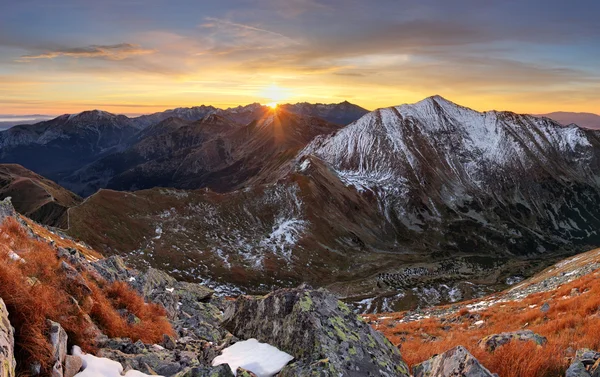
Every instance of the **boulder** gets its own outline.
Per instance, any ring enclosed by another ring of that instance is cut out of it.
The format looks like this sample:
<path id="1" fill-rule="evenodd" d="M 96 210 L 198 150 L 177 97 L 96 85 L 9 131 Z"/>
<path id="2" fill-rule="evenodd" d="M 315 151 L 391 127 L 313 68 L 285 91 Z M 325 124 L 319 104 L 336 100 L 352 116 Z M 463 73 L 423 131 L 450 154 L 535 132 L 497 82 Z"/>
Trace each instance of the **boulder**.
<path id="1" fill-rule="evenodd" d="M 493 377 L 494 375 L 484 367 L 462 346 L 458 346 L 440 355 L 437 355 L 426 361 L 413 367 L 413 377 L 453 377 L 457 376 L 468 377 Z"/>
<path id="2" fill-rule="evenodd" d="M 532 341 L 541 346 L 547 344 L 547 339 L 544 337 L 537 334 L 530 330 L 520 330 L 522 331 L 509 332 L 498 334 L 490 335 L 480 340 L 478 344 L 483 349 L 492 352 L 497 348 L 514 340 L 523 341 Z"/>
<path id="3" fill-rule="evenodd" d="M 50 320 L 46 320 L 49 328 L 48 336 L 52 348 L 53 356 L 53 364 L 52 377 L 64 377 L 63 367 L 67 353 L 67 343 L 68 339 L 67 335 L 65 331 L 59 323 L 54 322 Z"/>
<path id="4" fill-rule="evenodd" d="M 145 300 L 160 304 L 167 310 L 168 316 L 180 337 L 192 337 L 218 343 L 224 342 L 230 335 L 220 326 L 221 318 L 221 310 L 212 303 L 213 291 L 199 284 L 183 282 L 179 282 L 164 272 L 150 267 L 146 273 L 140 273 L 128 282 L 141 293 Z"/>
<path id="5" fill-rule="evenodd" d="M 296 361 L 288 365 L 279 373 L 280 377 L 324 376 L 349 377 L 369 376 L 373 377 L 409 376 L 409 371 L 398 350 L 381 334 L 375 331 L 332 294 L 323 289 L 313 290 L 302 288 L 284 289 L 273 292 L 263 298 L 242 296 L 228 306 L 224 315 L 223 326 L 234 335 L 243 339 L 254 338 L 261 342 L 270 344 L 295 357 Z"/>
<path id="6" fill-rule="evenodd" d="M 584 349 L 580 349 L 576 351 L 575 359 L 582 362 L 584 366 L 589 367 L 595 364 L 600 358 L 600 352 L 597 352 L 586 348 Z"/>
<path id="7" fill-rule="evenodd" d="M 113 338 L 106 341 L 97 353 L 98 356 L 107 358 L 119 362 L 125 370 L 135 369 L 147 374 L 155 373 L 159 375 L 170 376 L 177 375 L 182 372 L 209 365 L 221 349 L 210 342 L 187 337 L 188 338 L 170 339 L 171 350 L 159 345 L 147 345 L 140 341 L 134 342 L 127 338 Z"/>
<path id="8" fill-rule="evenodd" d="M 63 271 L 66 278 L 74 288 L 76 288 L 80 291 L 82 295 L 87 296 L 91 295 L 92 291 L 83 277 L 75 268 L 65 261 L 63 260 L 60 265 L 62 271 Z"/>
<path id="9" fill-rule="evenodd" d="M 590 373 L 586 370 L 586 368 L 582 362 L 577 360 L 567 369 L 565 376 L 568 377 L 590 377 Z"/>
<path id="10" fill-rule="evenodd" d="M 4 199 L 5 200 L 0 200 L 0 225 L 6 217 L 14 217 L 16 216 L 16 212 L 11 202 L 10 196 Z M 4 377 L 5 376 L 1 375 L 0 376 Z"/>
<path id="11" fill-rule="evenodd" d="M 0 297 L 0 377 L 15 377 L 15 372 L 16 362 L 14 356 L 14 331 L 8 319 L 8 312 L 3 300 Z M 0 212 L 2 205 L 3 202 L 0 202 Z"/>
<path id="12" fill-rule="evenodd" d="M 64 368 L 64 377 L 73 377 L 80 371 L 83 366 L 83 362 L 81 358 L 78 356 L 71 355 L 67 355 L 65 359 Z"/>

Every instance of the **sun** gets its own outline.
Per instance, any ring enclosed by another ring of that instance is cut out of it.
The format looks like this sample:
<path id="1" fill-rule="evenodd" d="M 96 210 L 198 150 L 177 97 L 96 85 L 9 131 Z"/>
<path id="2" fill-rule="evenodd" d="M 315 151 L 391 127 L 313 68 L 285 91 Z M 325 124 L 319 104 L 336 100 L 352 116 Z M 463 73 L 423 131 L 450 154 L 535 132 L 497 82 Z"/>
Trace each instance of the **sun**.
<path id="1" fill-rule="evenodd" d="M 266 106 L 270 107 L 272 109 L 277 109 L 278 105 L 278 103 L 276 102 L 269 102 L 271 103 L 267 103 Z"/>

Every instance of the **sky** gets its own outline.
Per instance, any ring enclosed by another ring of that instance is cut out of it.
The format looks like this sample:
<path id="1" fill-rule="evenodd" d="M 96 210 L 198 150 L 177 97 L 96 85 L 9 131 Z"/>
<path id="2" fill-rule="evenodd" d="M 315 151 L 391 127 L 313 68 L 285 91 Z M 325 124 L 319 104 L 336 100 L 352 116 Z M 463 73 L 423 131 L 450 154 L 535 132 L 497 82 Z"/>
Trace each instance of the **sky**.
<path id="1" fill-rule="evenodd" d="M 567 111 L 600 113 L 600 28 L 598 24 L 600 2 L 595 0 L 427 0 L 415 1 L 393 0 L 0 0 L 0 114 L 61 114 L 93 109 L 129 114 L 138 114 L 203 104 L 226 107 L 258 102 L 310 102 L 335 103 L 347 100 L 369 109 L 415 102 L 435 94 L 478 110 L 509 110 L 524 113 Z"/>

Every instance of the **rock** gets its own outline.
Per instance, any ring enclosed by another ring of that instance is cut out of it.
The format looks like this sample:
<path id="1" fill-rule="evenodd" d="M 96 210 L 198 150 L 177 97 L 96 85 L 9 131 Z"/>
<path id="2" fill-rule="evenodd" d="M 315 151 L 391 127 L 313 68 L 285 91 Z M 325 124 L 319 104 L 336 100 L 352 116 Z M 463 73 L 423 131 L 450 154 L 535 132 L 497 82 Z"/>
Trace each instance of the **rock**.
<path id="1" fill-rule="evenodd" d="M 234 377 L 233 373 L 228 364 L 223 364 L 213 367 L 198 367 L 189 369 L 177 374 L 177 375 L 173 377 Z"/>
<path id="2" fill-rule="evenodd" d="M 16 362 L 14 356 L 14 330 L 11 325 L 8 318 L 8 312 L 4 302 L 0 297 L 0 377 L 15 377 L 15 372 Z M 0 219 L 2 215 L 2 208 L 4 201 L 0 201 Z"/>
<path id="3" fill-rule="evenodd" d="M 294 356 L 297 361 L 288 365 L 279 373 L 279 377 L 304 376 L 341 376 L 345 377 L 362 376 L 409 376 L 409 371 L 398 350 L 381 334 L 375 331 L 332 294 L 324 290 L 311 290 L 303 288 L 277 290 L 263 298 L 257 298 L 242 296 L 229 305 L 224 315 L 223 326 L 236 336 L 243 339 L 254 338 L 261 342 L 272 345 Z"/>
<path id="4" fill-rule="evenodd" d="M 600 353 L 589 349 L 580 349 L 576 351 L 575 359 L 582 362 L 584 366 L 588 367 L 594 365 L 600 358 Z"/>
<path id="5" fill-rule="evenodd" d="M 80 291 L 83 296 L 88 296 L 92 294 L 92 291 L 81 274 L 73 267 L 63 260 L 60 265 L 61 269 L 65 274 L 65 276 L 72 286 L 76 288 Z"/>
<path id="6" fill-rule="evenodd" d="M 6 199 L 0 201 L 0 225 L 6 217 L 14 217 L 16 216 L 16 212 L 11 202 L 11 197 L 4 198 Z M 0 376 L 4 377 L 5 376 L 1 375 Z"/>
<path id="7" fill-rule="evenodd" d="M 130 276 L 129 271 L 124 262 L 122 258 L 118 256 L 111 256 L 111 257 L 103 259 L 93 263 L 93 266 L 96 270 L 102 277 L 110 282 L 121 281 L 127 281 L 127 278 Z"/>
<path id="8" fill-rule="evenodd" d="M 169 350 L 174 350 L 176 347 L 176 343 L 174 339 L 170 336 L 166 334 L 164 334 L 163 337 L 163 344 L 162 342 L 163 347 Z"/>
<path id="9" fill-rule="evenodd" d="M 542 313 L 546 313 L 550 310 L 550 306 L 549 303 L 544 303 L 540 309 L 540 310 Z"/>
<path id="10" fill-rule="evenodd" d="M 151 268 L 145 273 L 139 273 L 129 284 L 141 293 L 145 300 L 160 304 L 167 310 L 168 316 L 180 337 L 191 337 L 222 344 L 230 335 L 220 326 L 221 318 L 221 310 L 210 302 L 214 291 L 199 284 L 179 282 L 164 272 L 156 269 Z"/>
<path id="11" fill-rule="evenodd" d="M 257 377 L 257 375 L 252 372 L 247 370 L 240 367 L 238 367 L 236 371 L 236 376 L 239 377 Z"/>
<path id="12" fill-rule="evenodd" d="M 49 338 L 52 348 L 53 358 L 52 363 L 53 361 L 52 377 L 63 377 L 63 367 L 64 363 L 67 353 L 67 343 L 68 339 L 67 335 L 65 331 L 59 323 L 54 322 L 50 320 L 46 320 L 49 327 Z"/>
<path id="13" fill-rule="evenodd" d="M 83 361 L 82 360 L 79 356 L 67 355 L 65 359 L 64 368 L 64 377 L 74 377 L 81 369 L 83 365 Z"/>
<path id="14" fill-rule="evenodd" d="M 547 344 L 547 339 L 544 337 L 537 334 L 530 330 L 520 330 L 522 331 L 509 332 L 498 334 L 491 335 L 484 338 L 479 341 L 479 346 L 483 349 L 492 352 L 497 348 L 514 340 L 525 341 L 532 341 L 541 346 Z"/>
<path id="15" fill-rule="evenodd" d="M 426 361 L 413 367 L 413 377 L 452 377 L 456 376 L 471 377 L 492 377 L 494 375 L 484 367 L 462 346 L 458 346 L 440 355 L 437 355 Z"/>
<path id="16" fill-rule="evenodd" d="M 590 375 L 582 362 L 578 360 L 571 364 L 571 365 L 567 370 L 565 376 L 566 377 L 590 377 Z"/>

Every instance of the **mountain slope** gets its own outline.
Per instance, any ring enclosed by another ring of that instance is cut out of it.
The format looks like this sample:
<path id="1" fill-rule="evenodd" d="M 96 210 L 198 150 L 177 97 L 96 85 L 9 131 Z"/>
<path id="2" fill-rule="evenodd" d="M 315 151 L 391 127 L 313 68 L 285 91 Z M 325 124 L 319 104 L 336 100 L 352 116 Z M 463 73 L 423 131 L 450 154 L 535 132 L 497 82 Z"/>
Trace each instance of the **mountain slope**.
<path id="1" fill-rule="evenodd" d="M 221 192 L 232 190 L 243 186 L 250 180 L 258 181 L 270 179 L 273 171 L 290 160 L 316 136 L 337 130 L 339 126 L 312 117 L 300 116 L 280 110 L 271 111 L 244 127 L 219 115 L 211 114 L 194 123 L 176 118 L 170 118 L 156 125 L 147 128 L 137 135 L 139 141 L 127 149 L 104 157 L 60 182 L 69 188 L 84 195 L 89 195 L 101 188 L 124 190 L 146 189 L 158 186 L 195 189 L 207 186 Z"/>
<path id="2" fill-rule="evenodd" d="M 19 165 L 9 164 L 0 164 L 0 200 L 10 197 L 13 205 L 18 212 L 42 224 L 64 228 L 68 227 L 68 220 L 67 209 L 80 203 L 81 198 L 61 187 L 55 183 L 26 169 Z"/>
<path id="3" fill-rule="evenodd" d="M 600 250 L 596 249 L 559 262 L 531 278 L 513 286 L 506 290 L 480 299 L 424 309 L 398 313 L 383 313 L 366 317 L 374 328 L 383 332 L 391 342 L 401 348 L 408 363 L 414 365 L 454 347 L 463 346 L 470 350 L 484 366 L 501 376 L 513 377 L 564 376 L 567 368 L 577 357 L 581 357 L 580 349 L 589 348 L 593 350 L 600 350 L 600 341 L 596 334 L 600 329 L 600 283 L 598 270 L 600 266 Z M 588 360 L 584 362 L 589 369 L 595 363 Z M 488 345 L 494 345 L 491 353 Z M 521 338 L 516 334 L 524 334 Z"/>
<path id="4" fill-rule="evenodd" d="M 558 112 L 554 112 L 552 113 L 541 115 L 554 120 L 564 125 L 576 124 L 581 127 L 592 129 L 600 129 L 600 115 L 589 113 Z"/>
<path id="5" fill-rule="evenodd" d="M 439 97 L 433 97 L 416 104 L 377 110 L 342 130 L 334 136 L 317 138 L 301 154 L 317 156 L 330 165 L 344 182 L 362 191 L 368 191 L 378 196 L 383 213 L 399 232 L 430 238 L 437 234 L 442 249 L 451 250 L 481 249 L 489 247 L 523 255 L 559 248 L 572 242 L 597 244 L 600 240 L 597 229 L 600 219 L 600 213 L 592 203 L 599 199 L 600 134 L 575 127 L 564 127 L 549 120 L 505 112 L 480 113 L 461 107 Z M 464 233 L 457 229 L 472 229 L 477 231 Z"/>
<path id="6" fill-rule="evenodd" d="M 70 115 L 64 115 L 51 120 L 32 125 L 16 126 L 0 134 L 0 163 L 16 163 L 54 180 L 58 180 L 61 175 L 81 167 L 91 162 L 100 156 L 118 148 L 139 131 L 129 118 L 100 111 L 96 110 Z"/>

